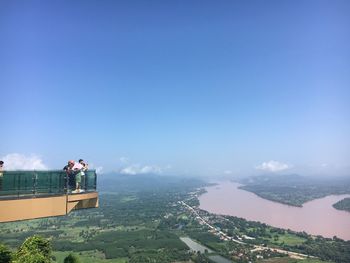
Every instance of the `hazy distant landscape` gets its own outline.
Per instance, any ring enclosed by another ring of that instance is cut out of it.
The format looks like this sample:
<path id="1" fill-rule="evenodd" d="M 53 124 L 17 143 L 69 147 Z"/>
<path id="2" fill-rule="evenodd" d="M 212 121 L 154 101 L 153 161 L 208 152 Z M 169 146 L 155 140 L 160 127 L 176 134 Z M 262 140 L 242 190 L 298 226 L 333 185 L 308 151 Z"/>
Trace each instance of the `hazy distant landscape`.
<path id="1" fill-rule="evenodd" d="M 0 231 L 1 241 L 14 249 L 27 237 L 36 234 L 43 236 L 51 240 L 54 251 L 54 261 L 62 263 L 64 258 L 71 252 L 75 253 L 83 262 L 113 262 L 117 263 L 128 262 L 132 263 L 153 262 L 163 263 L 168 262 L 222 262 L 216 256 L 236 262 L 325 262 L 348 262 L 350 258 L 350 241 L 346 241 L 336 238 L 313 237 L 304 232 L 296 232 L 273 227 L 257 222 L 252 222 L 236 217 L 211 214 L 198 208 L 198 196 L 202 194 L 204 187 L 209 185 L 206 181 L 196 178 L 175 177 L 151 175 L 130 176 L 111 174 L 99 179 L 100 203 L 100 208 L 73 212 L 69 216 L 0 224 Z M 208 252 L 203 253 L 191 252 L 185 243 L 181 241 L 179 237 L 187 237 L 207 248 Z M 311 256 L 311 258 L 296 257 L 292 258 L 288 257 L 279 249 Z M 229 240 L 231 238 L 243 243 Z M 214 226 L 212 230 L 208 225 Z M 263 248 L 258 250 L 256 246 Z"/>

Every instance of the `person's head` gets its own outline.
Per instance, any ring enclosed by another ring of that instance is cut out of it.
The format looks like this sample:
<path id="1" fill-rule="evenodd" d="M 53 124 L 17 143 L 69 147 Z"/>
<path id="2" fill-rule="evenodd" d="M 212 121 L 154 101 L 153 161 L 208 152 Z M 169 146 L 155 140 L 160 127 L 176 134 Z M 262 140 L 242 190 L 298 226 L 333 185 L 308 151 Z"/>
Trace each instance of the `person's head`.
<path id="1" fill-rule="evenodd" d="M 84 163 L 83 159 L 79 159 L 79 163 Z"/>
<path id="2" fill-rule="evenodd" d="M 2 161 L 0 161 L 0 168 L 3 168 L 4 162 Z"/>
<path id="3" fill-rule="evenodd" d="M 68 167 L 73 167 L 75 163 L 75 161 L 73 160 L 69 160 L 68 163 Z"/>

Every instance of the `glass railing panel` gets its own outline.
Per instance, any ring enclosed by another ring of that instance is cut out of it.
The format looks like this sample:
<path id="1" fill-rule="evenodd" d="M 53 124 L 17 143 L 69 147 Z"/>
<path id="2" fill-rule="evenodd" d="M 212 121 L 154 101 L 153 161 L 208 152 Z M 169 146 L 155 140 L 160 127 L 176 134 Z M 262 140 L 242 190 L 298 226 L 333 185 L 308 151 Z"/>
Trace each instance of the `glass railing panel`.
<path id="1" fill-rule="evenodd" d="M 3 171 L 0 175 L 0 196 L 23 196 L 31 195 L 35 196 L 39 195 L 64 194 L 75 189 L 75 175 L 73 174 L 68 176 L 66 172 L 61 170 L 54 170 L 52 171 Z M 90 170 L 85 172 L 85 176 L 82 176 L 81 189 L 88 191 L 96 191 L 96 170 Z"/>
<path id="2" fill-rule="evenodd" d="M 51 194 L 56 194 L 65 193 L 66 187 L 66 173 L 61 171 L 36 171 L 35 174 L 36 181 L 36 185 L 34 185 L 35 189 L 35 192 L 38 194 L 42 193 Z"/>
<path id="3" fill-rule="evenodd" d="M 96 189 L 96 178 L 97 180 L 96 171 L 94 170 L 88 170 L 90 171 L 85 171 L 85 178 L 83 186 L 86 191 L 95 191 Z"/>
<path id="4" fill-rule="evenodd" d="M 0 195 L 14 195 L 33 194 L 33 174 L 31 173 L 24 173 L 20 171 L 8 171 L 10 172 L 5 171 L 7 172 L 2 172 L 0 187 Z"/>

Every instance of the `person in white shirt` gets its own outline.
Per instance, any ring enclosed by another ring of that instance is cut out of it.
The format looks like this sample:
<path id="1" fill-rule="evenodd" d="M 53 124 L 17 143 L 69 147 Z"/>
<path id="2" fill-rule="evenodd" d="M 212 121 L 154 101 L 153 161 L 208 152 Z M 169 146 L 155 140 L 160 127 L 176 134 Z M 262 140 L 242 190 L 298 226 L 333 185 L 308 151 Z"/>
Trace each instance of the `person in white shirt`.
<path id="1" fill-rule="evenodd" d="M 73 169 L 75 175 L 76 189 L 71 193 L 79 193 L 84 191 L 82 190 L 81 189 L 81 183 L 83 174 L 83 170 L 84 166 L 78 162 L 75 162 L 73 168 L 72 166 L 72 171 Z"/>
<path id="2" fill-rule="evenodd" d="M 79 159 L 79 163 L 83 166 L 81 173 L 82 177 L 81 188 L 86 189 L 87 189 L 87 177 L 85 172 L 88 171 L 88 165 L 83 159 Z"/>

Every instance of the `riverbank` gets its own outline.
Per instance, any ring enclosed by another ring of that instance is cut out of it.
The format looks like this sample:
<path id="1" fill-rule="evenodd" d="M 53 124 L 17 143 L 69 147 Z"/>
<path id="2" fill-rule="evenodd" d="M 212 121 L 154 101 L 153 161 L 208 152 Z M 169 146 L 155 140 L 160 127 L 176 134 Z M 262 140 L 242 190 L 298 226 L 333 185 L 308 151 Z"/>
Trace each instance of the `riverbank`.
<path id="1" fill-rule="evenodd" d="M 346 177 L 323 178 L 319 178 L 296 175 L 262 175 L 260 176 L 254 176 L 238 180 L 237 182 L 241 184 L 240 188 L 253 193 L 265 199 L 292 206 L 301 207 L 306 203 L 316 199 L 322 198 L 331 195 L 337 195 L 350 194 L 350 178 Z"/>
<path id="2" fill-rule="evenodd" d="M 235 216 L 225 215 L 222 213 L 212 213 L 195 206 L 190 206 L 186 204 L 182 204 L 191 215 L 192 219 L 196 221 L 201 227 L 200 233 L 204 230 L 222 240 L 221 246 L 216 241 L 214 246 L 211 236 L 205 237 L 204 233 L 199 235 L 191 232 L 187 232 L 191 237 L 210 248 L 221 252 L 220 254 L 229 257 L 233 260 L 241 260 L 241 256 L 246 259 L 263 257 L 265 259 L 271 257 L 271 253 L 276 253 L 271 260 L 265 262 L 278 262 L 273 260 L 284 255 L 279 252 L 288 252 L 289 256 L 294 258 L 296 262 L 350 262 L 350 243 L 336 237 L 332 238 L 324 238 L 321 236 L 314 236 L 310 235 L 305 232 L 298 232 L 287 229 L 277 228 L 255 221 L 251 221 Z M 219 191 L 223 188 L 220 182 L 217 186 L 207 188 L 206 195 L 211 193 L 213 188 Z M 232 199 L 225 202 L 232 204 L 242 199 Z M 204 196 L 192 195 L 193 200 L 199 198 L 199 201 Z M 306 259 L 310 256 L 318 257 L 318 259 Z M 290 262 L 287 257 L 280 262 Z M 249 196 L 254 194 L 246 192 Z M 295 210 L 301 208 L 291 207 Z M 187 199 L 186 203 L 192 200 Z M 216 192 L 216 197 L 220 194 Z M 219 202 L 216 206 L 220 206 Z"/>
<path id="3" fill-rule="evenodd" d="M 334 204 L 333 205 L 334 208 L 336 209 L 345 211 L 350 212 L 350 196 L 349 198 L 345 198 L 341 200 Z"/>
<path id="4" fill-rule="evenodd" d="M 214 235 L 225 241 L 233 242 L 244 248 L 249 251 L 247 254 L 251 253 L 250 258 L 255 253 L 259 253 L 252 258 L 262 258 L 266 257 L 266 251 L 270 256 L 274 254 L 274 257 L 283 255 L 292 258 L 297 259 L 316 258 L 309 255 L 304 254 L 290 251 L 282 249 L 273 245 L 269 246 L 265 245 L 267 244 L 259 245 L 254 244 L 256 238 L 251 237 L 244 234 L 233 236 L 229 234 L 227 230 L 223 230 L 219 227 L 215 227 L 216 223 L 211 223 L 208 218 L 213 216 L 203 216 L 201 211 L 195 208 L 190 206 L 182 201 L 181 204 L 194 216 L 196 221 L 201 225 L 207 227 L 209 232 Z M 198 246 L 195 243 L 194 245 L 192 240 L 186 240 L 186 238 L 182 238 L 181 240 L 188 243 L 198 251 L 202 253 L 213 253 L 213 251 L 207 248 Z M 230 219 L 222 217 L 219 217 L 219 220 L 222 219 L 230 221 Z M 214 215 L 214 220 L 217 218 Z"/>
<path id="5" fill-rule="evenodd" d="M 213 213 L 241 217 L 249 220 L 262 222 L 278 228 L 289 229 L 299 232 L 306 232 L 313 235 L 320 235 L 330 238 L 336 236 L 345 240 L 350 240 L 350 213 L 337 210 L 332 207 L 333 204 L 350 195 L 328 196 L 305 203 L 303 207 L 298 207 L 290 206 L 264 199 L 250 192 L 240 189 L 241 184 L 225 181 L 227 182 L 219 182 L 217 186 L 206 187 L 207 193 L 203 194 L 198 197 L 200 204 L 199 208 Z"/>

